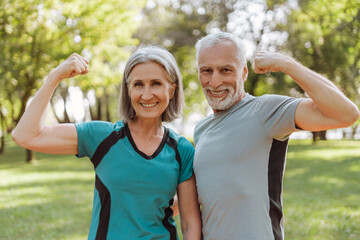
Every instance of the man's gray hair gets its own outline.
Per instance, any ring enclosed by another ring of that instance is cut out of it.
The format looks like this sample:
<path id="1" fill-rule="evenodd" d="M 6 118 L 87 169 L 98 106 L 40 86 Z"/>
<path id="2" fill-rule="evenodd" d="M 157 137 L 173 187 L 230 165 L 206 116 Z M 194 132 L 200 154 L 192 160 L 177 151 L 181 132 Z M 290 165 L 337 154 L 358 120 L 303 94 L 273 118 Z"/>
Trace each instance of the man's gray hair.
<path id="1" fill-rule="evenodd" d="M 162 115 L 162 121 L 169 122 L 181 116 L 182 110 L 184 103 L 183 89 L 182 78 L 177 64 L 175 59 L 172 54 L 165 49 L 161 47 L 157 46 L 141 46 L 131 55 L 127 62 L 124 70 L 122 83 L 121 87 L 120 98 L 120 114 L 125 121 L 128 121 L 132 119 L 137 115 L 131 103 L 128 86 L 130 82 L 131 78 L 131 73 L 135 66 L 142 63 L 153 62 L 158 64 L 163 67 L 166 73 L 168 80 L 171 84 L 175 83 L 176 85 L 174 96 L 170 99 L 169 104 Z"/>
<path id="2" fill-rule="evenodd" d="M 196 61 L 198 62 L 199 53 L 201 49 L 201 48 L 205 47 L 206 48 L 214 46 L 219 43 L 225 40 L 228 40 L 234 43 L 236 47 L 237 51 L 237 57 L 240 63 L 240 64 L 245 65 L 246 63 L 246 52 L 244 44 L 242 40 L 236 36 L 230 33 L 224 32 L 218 32 L 216 33 L 210 34 L 197 41 L 196 46 L 195 44 L 196 54 Z"/>

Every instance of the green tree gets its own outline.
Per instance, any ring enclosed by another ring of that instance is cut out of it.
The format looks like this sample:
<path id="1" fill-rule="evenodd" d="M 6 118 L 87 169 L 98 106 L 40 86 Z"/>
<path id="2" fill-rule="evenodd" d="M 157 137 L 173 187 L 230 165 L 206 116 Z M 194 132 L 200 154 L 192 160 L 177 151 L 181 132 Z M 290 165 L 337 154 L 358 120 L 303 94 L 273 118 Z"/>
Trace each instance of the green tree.
<path id="1" fill-rule="evenodd" d="M 97 0 L 86 2 L 81 1 L 55 0 L 35 0 L 31 1 L 9 0 L 2 0 L 0 4 L 0 48 L 3 52 L 0 56 L 0 75 L 1 83 L 0 100 L 2 100 L 1 113 L 7 112 L 5 121 L 10 130 L 18 122 L 24 112 L 28 101 L 41 84 L 42 79 L 56 66 L 73 52 L 77 52 L 91 59 L 91 71 L 87 76 L 77 80 L 69 80 L 68 83 L 82 88 L 85 92 L 91 90 L 95 91 L 96 95 L 100 100 L 105 94 L 109 96 L 118 90 L 112 87 L 120 82 L 120 77 L 119 63 L 127 58 L 129 53 L 125 46 L 137 44 L 136 40 L 131 37 L 138 24 L 133 20 L 145 3 L 145 0 L 128 1 L 124 0 Z M 58 89 L 59 94 L 54 96 L 61 96 L 66 102 L 68 85 L 61 85 Z M 29 162 L 34 156 L 27 150 Z"/>
<path id="2" fill-rule="evenodd" d="M 143 44 L 156 43 L 167 48 L 174 55 L 176 59 L 183 77 L 184 89 L 184 93 L 187 106 L 184 111 L 184 116 L 185 120 L 190 114 L 195 112 L 205 114 L 207 109 L 207 105 L 198 81 L 194 47 L 197 40 L 211 31 L 218 30 L 227 31 L 228 15 L 234 11 L 235 0 L 228 1 L 224 0 L 217 1 L 213 0 L 192 1 L 188 0 L 174 0 L 167 2 L 158 0 L 148 1 L 147 5 L 143 10 L 143 17 L 141 26 L 138 30 L 135 35 Z"/>
<path id="3" fill-rule="evenodd" d="M 359 96 L 360 83 L 360 1 L 354 0 L 317 0 L 315 1 L 301 0 L 298 7 L 292 10 L 287 19 L 286 24 L 279 25 L 279 29 L 286 31 L 289 35 L 284 49 L 290 51 L 294 57 L 313 70 L 322 74 L 334 82 L 344 93 L 347 96 L 359 106 L 360 104 L 360 94 Z M 302 93 L 299 88 L 293 87 L 297 92 Z M 354 132 L 359 122 L 353 126 Z"/>

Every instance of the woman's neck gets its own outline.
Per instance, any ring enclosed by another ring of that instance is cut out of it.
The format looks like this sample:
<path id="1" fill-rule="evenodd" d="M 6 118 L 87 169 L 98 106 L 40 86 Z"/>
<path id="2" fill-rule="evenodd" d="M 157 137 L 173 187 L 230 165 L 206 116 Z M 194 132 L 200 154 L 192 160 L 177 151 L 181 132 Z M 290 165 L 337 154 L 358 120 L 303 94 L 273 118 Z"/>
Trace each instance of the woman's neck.
<path id="1" fill-rule="evenodd" d="M 163 134 L 163 130 L 162 123 L 160 119 L 156 120 L 149 120 L 136 118 L 131 120 L 128 123 L 129 128 L 132 133 L 134 133 L 142 135 L 145 137 L 162 136 Z"/>

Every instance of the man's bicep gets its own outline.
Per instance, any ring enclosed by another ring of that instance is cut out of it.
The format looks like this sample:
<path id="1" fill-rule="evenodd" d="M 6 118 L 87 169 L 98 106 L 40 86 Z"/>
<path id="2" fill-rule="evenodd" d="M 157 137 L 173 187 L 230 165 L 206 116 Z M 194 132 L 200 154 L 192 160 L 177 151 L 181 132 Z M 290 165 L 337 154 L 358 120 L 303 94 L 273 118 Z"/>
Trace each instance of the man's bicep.
<path id="1" fill-rule="evenodd" d="M 301 101 L 298 105 L 295 112 L 295 125 L 303 130 L 314 131 L 328 130 L 327 129 L 339 127 L 338 122 L 322 114 L 318 109 L 315 104 L 310 98 L 308 98 L 301 100 Z"/>

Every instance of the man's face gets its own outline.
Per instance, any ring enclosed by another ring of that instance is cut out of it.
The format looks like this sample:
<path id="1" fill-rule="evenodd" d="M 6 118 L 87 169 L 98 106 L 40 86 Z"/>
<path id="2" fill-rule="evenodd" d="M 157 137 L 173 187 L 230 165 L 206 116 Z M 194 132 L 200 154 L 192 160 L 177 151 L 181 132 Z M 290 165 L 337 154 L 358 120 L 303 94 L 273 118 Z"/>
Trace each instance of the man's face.
<path id="1" fill-rule="evenodd" d="M 247 67 L 242 65 L 236 57 L 237 52 L 236 47 L 231 41 L 225 40 L 211 47 L 204 47 L 200 49 L 198 60 L 198 71 L 200 83 L 206 98 L 213 111 L 216 112 L 227 109 L 240 101 L 245 94 L 244 89 L 244 83 L 247 77 Z"/>

